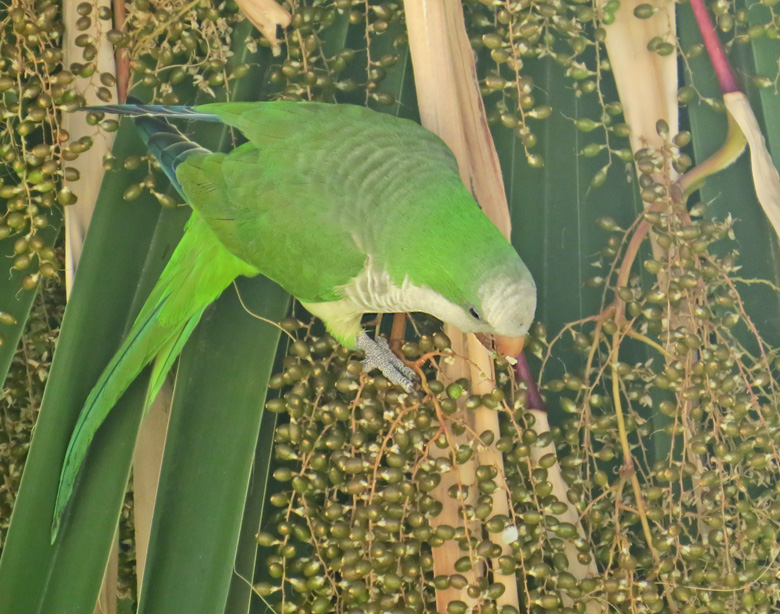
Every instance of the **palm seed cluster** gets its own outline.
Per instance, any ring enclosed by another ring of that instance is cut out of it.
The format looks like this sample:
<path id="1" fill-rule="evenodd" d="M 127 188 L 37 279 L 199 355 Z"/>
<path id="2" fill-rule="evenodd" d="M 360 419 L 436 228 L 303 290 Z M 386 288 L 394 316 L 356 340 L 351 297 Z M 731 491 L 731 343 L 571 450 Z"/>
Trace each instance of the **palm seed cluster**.
<path id="1" fill-rule="evenodd" d="M 255 591 L 281 612 L 407 613 L 436 611 L 436 593 L 455 588 L 465 595 L 444 604 L 449 614 L 463 614 L 467 611 L 510 614 L 520 611 L 575 612 L 604 590 L 598 578 L 579 579 L 569 572 L 570 555 L 589 562 L 592 550 L 573 524 L 559 519 L 575 501 L 585 507 L 581 494 L 563 502 L 554 495 L 548 471 L 556 462 L 555 453 L 534 454 L 554 444 L 563 444 L 562 431 L 537 428 L 535 416 L 526 410 L 524 393 L 509 386 L 483 395 L 471 394 L 469 380 L 445 381 L 438 368 L 450 358 L 449 339 L 440 332 L 403 345 L 403 354 L 423 368 L 422 395 L 408 395 L 379 375 L 364 375 L 357 357 L 328 337 L 317 337 L 307 333 L 290 345 L 283 371 L 272 377 L 272 387 L 280 389 L 280 396 L 267 401 L 267 409 L 285 416 L 275 431 L 273 476 L 281 488 L 269 499 L 273 509 L 257 537 L 269 578 L 255 585 Z M 502 424 L 500 436 L 475 430 L 473 412 L 479 405 L 500 413 Z M 460 555 L 445 572 L 435 570 L 437 550 L 448 543 L 456 544 Z M 506 471 L 479 461 L 487 449 L 498 450 L 506 459 Z M 506 579 L 522 585 L 522 605 L 505 601 Z M 508 500 L 508 514 L 494 510 L 496 492 Z M 457 510 L 455 524 L 441 521 L 444 509 Z M 289 331 L 298 327 L 296 321 L 282 323 Z"/>
<path id="2" fill-rule="evenodd" d="M 126 20 L 122 30 L 113 29 L 107 36 L 117 50 L 126 48 L 135 87 L 150 88 L 154 99 L 166 104 L 180 104 L 180 97 L 174 88 L 183 84 L 197 87 L 212 96 L 216 95 L 215 89 L 246 75 L 249 69 L 247 63 L 230 61 L 234 54 L 230 47 L 231 39 L 236 24 L 244 20 L 235 2 L 225 2 L 217 5 L 166 0 L 136 0 L 128 3 Z"/>
<path id="3" fill-rule="evenodd" d="M 549 344 L 541 331 L 531 346 L 542 359 L 544 387 L 557 406 L 572 416 L 561 423 L 565 445 L 559 453 L 573 461 L 563 474 L 581 499 L 578 508 L 601 570 L 607 599 L 616 611 L 745 613 L 776 611 L 780 600 L 777 559 L 780 548 L 780 424 L 777 350 L 765 342 L 745 308 L 740 292 L 738 252 L 724 243 L 733 235 L 731 219 L 719 220 L 707 214 L 707 204 L 697 203 L 688 210 L 681 203 L 678 185 L 670 180 L 670 166 L 688 165 L 679 148 L 690 140 L 686 132 L 670 138 L 662 121 L 658 133 L 668 138 L 666 148 L 636 152 L 642 195 L 649 208 L 635 225 L 623 232 L 610 218 L 599 221 L 610 236 L 601 256 L 609 273 L 595 281 L 604 288 L 605 307 L 598 317 L 568 326 Z M 554 350 L 566 337 L 583 357 L 579 368 L 559 377 L 547 376 Z M 649 238 L 654 242 L 653 254 L 646 248 Z"/>
<path id="4" fill-rule="evenodd" d="M 610 234 L 601 256 L 608 273 L 591 285 L 604 287 L 605 308 L 597 318 L 569 325 L 549 343 L 544 325 L 536 325 L 528 347 L 542 359 L 543 389 L 550 407 L 570 415 L 551 429 L 539 429 L 522 385 L 518 386 L 506 370 L 499 371 L 500 391 L 472 396 L 468 380 L 446 381 L 438 369 L 450 353 L 447 338 L 438 333 L 404 345 L 405 356 L 424 368 L 422 396 L 407 396 L 380 376 L 363 376 L 357 358 L 328 338 L 305 335 L 290 345 L 283 370 L 271 380 L 282 393 L 266 407 L 285 416 L 276 433 L 274 478 L 281 484 L 258 539 L 269 577 L 255 585 L 255 591 L 281 612 L 435 612 L 437 593 L 456 587 L 468 596 L 445 604 L 447 612 L 559 612 L 614 611 L 619 612 L 742 613 L 775 611 L 780 600 L 775 559 L 780 551 L 780 478 L 777 353 L 762 340 L 738 293 L 737 252 L 721 245 L 732 234 L 732 221 L 712 219 L 703 203 L 684 209 L 670 169 L 687 169 L 687 132 L 670 137 L 662 122 L 658 131 L 669 139 L 664 149 L 639 151 L 636 159 L 648 211 L 626 231 L 607 218 L 599 223 Z M 501 437 L 475 431 L 471 412 L 479 405 L 492 408 L 501 416 Z M 558 377 L 549 376 L 551 357 L 572 354 L 560 347 L 567 335 L 581 365 Z M 436 548 L 454 541 L 461 553 L 447 573 L 435 573 Z M 491 446 L 504 456 L 504 471 L 477 459 Z M 508 576 L 521 587 L 518 604 L 502 602 Z M 583 578 L 570 572 L 575 560 L 581 564 L 596 563 L 597 575 Z M 496 490 L 510 501 L 508 515 L 493 511 Z M 437 520 L 445 507 L 456 507 L 459 521 L 450 525 Z M 556 467 L 565 482 L 565 501 L 553 495 Z M 569 508 L 577 511 L 582 526 L 560 520 Z M 659 249 L 651 255 L 646 245 L 651 237 Z M 551 443 L 555 451 L 539 455 Z"/>
<path id="5" fill-rule="evenodd" d="M 327 0 L 323 2 L 309 2 L 294 0 L 288 4 L 292 15 L 291 27 L 285 32 L 285 52 L 287 56 L 270 74 L 271 81 L 279 90 L 277 97 L 288 100 L 315 100 L 333 102 L 337 97 L 342 101 L 391 107 L 396 104 L 396 93 L 382 86 L 391 71 L 401 60 L 406 61 L 408 53 L 402 2 L 379 2 L 363 0 Z M 390 80 L 398 88 L 397 77 Z M 259 44 L 268 44 L 261 39 Z"/>
<path id="6" fill-rule="evenodd" d="M 532 72 L 547 60 L 562 67 L 577 96 L 592 96 L 598 101 L 599 117 L 580 116 L 572 120 L 580 131 L 597 137 L 580 152 L 587 157 L 595 157 L 604 152 L 607 159 L 603 168 L 593 179 L 593 188 L 603 184 L 609 167 L 615 160 L 631 162 L 632 153 L 627 140 L 629 128 L 622 118 L 622 106 L 611 89 L 611 67 L 603 42 L 621 4 L 620 0 L 548 0 L 537 2 L 529 0 L 464 0 L 464 4 L 472 46 L 479 54 L 480 85 L 491 123 L 513 131 L 524 147 L 527 161 L 533 168 L 543 166 L 544 158 L 536 149 L 538 120 L 548 117 L 554 110 L 545 99 L 545 92 L 535 85 Z M 725 0 L 718 0 L 708 4 L 715 15 L 718 30 L 729 35 L 725 46 L 728 52 L 764 37 L 776 39 L 780 36 L 780 16 L 776 15 L 775 0 L 766 0 L 751 7 L 752 15 L 739 4 Z M 684 50 L 674 38 L 658 36 L 649 41 L 647 50 L 662 56 L 676 54 L 680 56 L 690 84 L 680 88 L 678 99 L 681 106 L 700 100 L 717 109 L 723 110 L 722 100 L 702 95 L 696 88 L 688 61 L 705 53 L 703 44 L 697 42 Z M 750 82 L 758 88 L 774 87 L 780 76 L 780 68 L 773 74 L 749 74 Z M 647 20 L 658 11 L 658 7 L 650 3 L 640 3 L 633 7 L 634 18 Z"/>
<path id="7" fill-rule="evenodd" d="M 63 177 L 74 179 L 75 170 L 67 164 L 92 144 L 87 140 L 73 142 L 58 124 L 59 109 L 78 105 L 78 96 L 70 86 L 74 78 L 71 72 L 63 69 L 61 44 L 63 31 L 59 3 L 45 0 L 40 2 L 16 3 L 2 12 L 0 24 L 0 105 L 3 121 L 0 131 L 0 202 L 0 240 L 13 241 L 14 258 L 8 265 L 24 273 L 20 286 L 27 291 L 37 288 L 40 279 L 55 277 L 59 266 L 56 260 L 52 234 L 44 231 L 51 223 L 59 224 L 58 204 L 67 205 L 74 201 L 73 195 L 63 185 Z"/>
<path id="8" fill-rule="evenodd" d="M 603 72 L 610 69 L 602 44 L 605 35 L 604 26 L 614 20 L 614 13 L 621 3 L 611 0 L 598 9 L 595 2 L 553 0 L 549 2 L 494 2 L 490 0 L 472 0 L 464 3 L 473 49 L 490 54 L 481 65 L 481 90 L 488 106 L 488 117 L 491 122 L 512 130 L 523 145 L 528 163 L 533 167 L 543 167 L 544 157 L 534 150 L 537 143 L 534 121 L 547 118 L 554 110 L 544 100 L 544 95 L 526 69 L 526 64 L 549 58 L 563 67 L 578 95 L 597 94 L 602 104 L 603 113 L 599 123 L 587 117 L 577 120 L 580 130 L 590 132 L 599 127 L 604 131 L 605 144 L 595 144 L 583 154 L 596 155 L 604 149 L 625 159 L 630 159 L 631 154 L 625 141 L 620 145 L 612 145 L 616 137 L 623 138 L 628 135 L 627 125 L 614 121 L 623 111 L 618 101 L 605 103 L 600 89 Z"/>

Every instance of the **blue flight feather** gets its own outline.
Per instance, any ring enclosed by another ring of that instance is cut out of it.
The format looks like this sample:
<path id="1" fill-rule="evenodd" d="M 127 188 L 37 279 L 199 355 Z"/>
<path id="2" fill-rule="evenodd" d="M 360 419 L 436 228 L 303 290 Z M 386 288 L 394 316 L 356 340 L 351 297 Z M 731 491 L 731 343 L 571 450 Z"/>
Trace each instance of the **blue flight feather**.
<path id="1" fill-rule="evenodd" d="M 211 152 L 190 140 L 176 128 L 164 120 L 150 116 L 138 116 L 135 121 L 138 132 L 150 151 L 158 161 L 162 169 L 182 197 L 184 196 L 181 185 L 176 175 L 176 168 L 193 153 L 202 153 L 207 154 Z"/>
<path id="2" fill-rule="evenodd" d="M 221 121 L 216 115 L 200 113 L 190 106 L 134 104 L 91 106 L 77 109 L 81 111 L 89 111 L 115 113 L 134 117 L 139 134 L 151 153 L 155 156 L 164 172 L 181 196 L 184 197 L 181 185 L 176 175 L 176 168 L 193 153 L 211 153 L 210 151 L 193 142 L 172 125 L 159 117 L 191 119 L 213 122 Z"/>
<path id="3" fill-rule="evenodd" d="M 129 97 L 128 104 L 104 105 L 83 107 L 76 110 L 91 112 L 105 112 L 133 116 L 140 135 L 144 142 L 160 164 L 162 169 L 181 196 L 184 197 L 181 186 L 176 175 L 176 168 L 193 153 L 211 153 L 210 151 L 194 143 L 168 122 L 158 118 L 187 119 L 211 122 L 222 122 L 216 115 L 199 112 L 192 106 L 143 104 L 137 98 Z"/>
<path id="4" fill-rule="evenodd" d="M 83 107 L 76 110 L 91 112 L 103 112 L 140 117 L 158 117 L 162 116 L 179 119 L 190 119 L 195 120 L 221 123 L 223 121 L 216 116 L 217 115 L 200 112 L 193 107 L 180 105 L 126 104 L 117 104 L 113 105 L 100 105 Z"/>

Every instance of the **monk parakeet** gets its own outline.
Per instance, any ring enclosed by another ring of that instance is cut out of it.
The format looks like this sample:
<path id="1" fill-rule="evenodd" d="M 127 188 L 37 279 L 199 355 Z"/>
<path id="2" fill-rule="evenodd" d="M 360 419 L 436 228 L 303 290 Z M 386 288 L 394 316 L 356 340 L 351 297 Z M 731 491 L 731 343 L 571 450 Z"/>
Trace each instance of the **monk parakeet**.
<path id="1" fill-rule="evenodd" d="M 410 390 L 414 373 L 390 351 L 384 340 L 372 340 L 360 326 L 363 313 L 426 312 L 467 332 L 518 338 L 526 334 L 535 312 L 536 292 L 532 276 L 511 245 L 484 215 L 460 179 L 455 157 L 440 138 L 415 123 L 358 106 L 282 102 L 218 103 L 195 106 L 117 105 L 91 109 L 138 116 L 137 129 L 169 178 L 193 210 L 184 235 L 124 341 L 87 398 L 66 451 L 52 526 L 55 537 L 76 476 L 96 431 L 123 392 L 147 364 L 154 362 L 147 403 L 154 397 L 170 367 L 205 310 L 237 276 L 264 275 L 278 283 L 325 324 L 329 332 L 346 347 L 365 350 L 365 369 L 378 368 L 392 381 Z M 239 130 L 248 141 L 229 153 L 212 153 L 189 140 L 174 127 L 154 116 L 220 122 Z"/>

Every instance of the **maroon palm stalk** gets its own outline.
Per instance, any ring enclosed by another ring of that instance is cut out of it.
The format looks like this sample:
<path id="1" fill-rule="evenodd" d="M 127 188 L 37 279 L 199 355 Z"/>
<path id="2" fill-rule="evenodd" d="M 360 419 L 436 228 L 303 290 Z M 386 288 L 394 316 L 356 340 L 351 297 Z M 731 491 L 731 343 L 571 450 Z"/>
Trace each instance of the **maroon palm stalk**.
<path id="1" fill-rule="evenodd" d="M 707 9 L 704 0 L 689 0 L 707 52 L 712 64 L 723 94 L 741 91 L 733 71 L 726 56 L 725 51 L 718 37 Z"/>
<path id="2" fill-rule="evenodd" d="M 516 358 L 517 361 L 514 366 L 515 374 L 518 381 L 526 385 L 526 394 L 527 408 L 537 410 L 546 411 L 546 409 L 537 384 L 531 372 L 524 352 L 521 352 Z"/>

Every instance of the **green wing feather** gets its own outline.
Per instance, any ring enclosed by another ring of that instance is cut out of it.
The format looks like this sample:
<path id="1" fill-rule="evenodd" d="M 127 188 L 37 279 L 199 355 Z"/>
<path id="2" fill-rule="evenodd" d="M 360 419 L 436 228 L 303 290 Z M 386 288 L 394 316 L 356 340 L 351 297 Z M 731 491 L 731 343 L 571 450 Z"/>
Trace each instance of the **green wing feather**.
<path id="1" fill-rule="evenodd" d="M 295 297 L 304 301 L 326 301 L 338 299 L 338 288 L 347 283 L 363 269 L 367 254 L 357 246 L 348 225 L 340 221 L 321 190 L 299 179 L 284 167 L 284 161 L 248 144 L 231 153 L 192 156 L 178 168 L 178 175 L 188 200 L 209 225 L 224 246 L 241 259 L 253 265 L 266 276 L 280 284 Z"/>
<path id="2" fill-rule="evenodd" d="M 56 538 L 65 508 L 71 496 L 76 478 L 95 433 L 120 397 L 145 366 L 156 359 L 146 403 L 152 399 L 161 386 L 167 371 L 203 312 L 238 275 L 255 275 L 257 271 L 235 257 L 222 246 L 209 228 L 195 212 L 188 223 L 185 233 L 127 336 L 93 388 L 80 414 L 67 449 L 60 479 L 52 528 L 52 542 Z"/>
<path id="3" fill-rule="evenodd" d="M 279 101 L 263 103 L 216 103 L 196 106 L 196 112 L 210 114 L 239 129 L 250 142 L 225 155 L 191 156 L 177 170 L 182 183 L 192 173 L 207 178 L 202 190 L 213 196 L 192 202 L 230 250 L 278 282 L 301 301 L 311 303 L 339 299 L 339 289 L 362 270 L 370 254 L 375 267 L 386 270 L 398 286 L 407 278 L 414 284 L 431 288 L 459 304 L 474 302 L 475 298 L 463 292 L 477 285 L 498 259 L 517 259 L 513 248 L 481 211 L 460 178 L 456 158 L 441 139 L 418 124 L 357 106 Z M 194 166 L 200 166 L 204 171 L 196 174 Z"/>

